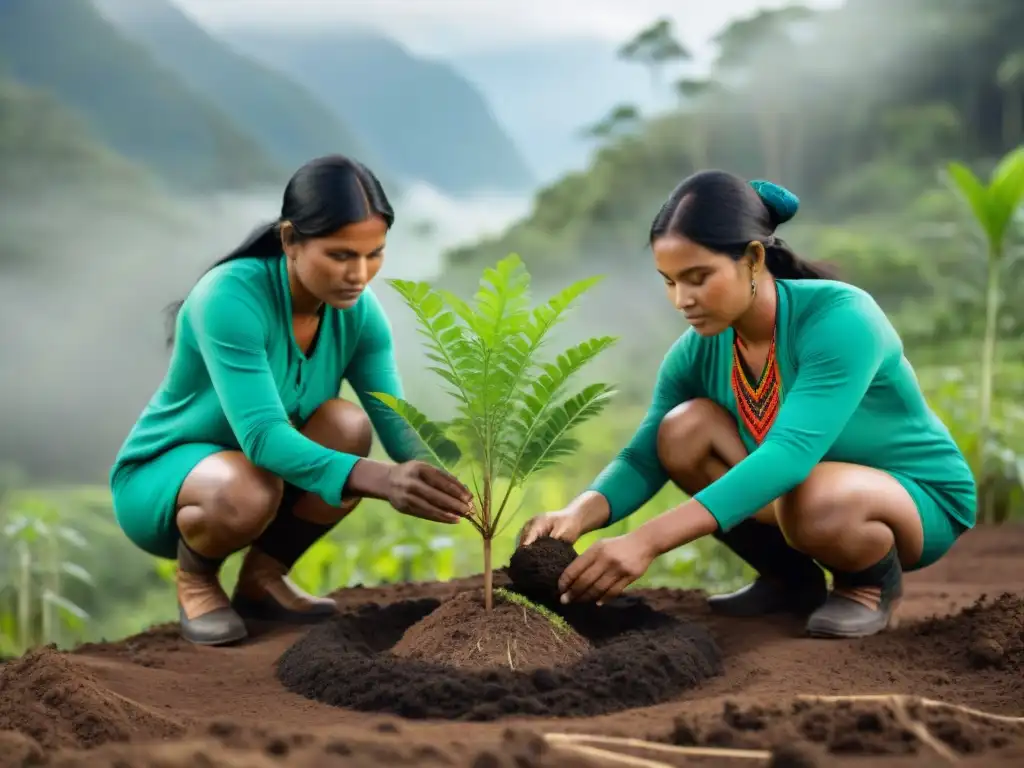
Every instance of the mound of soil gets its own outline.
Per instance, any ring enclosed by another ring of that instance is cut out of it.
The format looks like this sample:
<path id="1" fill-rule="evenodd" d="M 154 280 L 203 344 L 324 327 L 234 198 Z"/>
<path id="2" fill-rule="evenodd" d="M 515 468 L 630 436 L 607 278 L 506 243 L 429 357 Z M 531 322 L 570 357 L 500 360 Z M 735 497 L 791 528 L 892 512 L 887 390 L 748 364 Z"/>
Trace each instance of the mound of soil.
<path id="1" fill-rule="evenodd" d="M 277 668 L 278 678 L 287 689 L 323 703 L 365 711 L 385 712 L 408 718 L 492 720 L 513 715 L 556 716 L 592 715 L 652 704 L 680 694 L 722 671 L 720 651 L 707 629 L 658 613 L 640 599 L 621 598 L 604 606 L 580 606 L 566 616 L 571 626 L 591 643 L 592 650 L 576 663 L 560 668 L 542 668 L 526 671 L 498 668 L 479 672 L 397 657 L 390 651 L 414 625 L 442 606 L 439 601 L 430 599 L 397 602 L 387 606 L 371 604 L 313 628 L 281 656 Z"/>
<path id="2" fill-rule="evenodd" d="M 506 569 L 506 574 L 510 578 L 512 589 L 534 601 L 548 606 L 557 605 L 559 600 L 558 581 L 562 573 L 578 555 L 572 545 L 563 541 L 549 537 L 543 537 L 524 547 L 520 547 L 514 552 Z"/>
<path id="3" fill-rule="evenodd" d="M 23 657 L 0 666 L 0 731 L 18 731 L 45 748 L 51 749 L 64 746 L 91 746 L 113 741 L 124 741 L 139 733 L 173 736 L 182 731 L 180 724 L 109 690 L 67 656 L 47 647 L 28 653 Z"/>
<path id="4" fill-rule="evenodd" d="M 484 606 L 484 591 L 464 592 L 442 603 L 439 608 L 408 629 L 390 652 L 397 657 L 441 664 L 460 669 L 477 670 L 500 668 L 519 670 L 566 666 L 580 659 L 589 649 L 588 642 L 570 628 L 560 628 L 536 610 L 504 600 L 496 594 L 491 613 L 486 613 Z"/>

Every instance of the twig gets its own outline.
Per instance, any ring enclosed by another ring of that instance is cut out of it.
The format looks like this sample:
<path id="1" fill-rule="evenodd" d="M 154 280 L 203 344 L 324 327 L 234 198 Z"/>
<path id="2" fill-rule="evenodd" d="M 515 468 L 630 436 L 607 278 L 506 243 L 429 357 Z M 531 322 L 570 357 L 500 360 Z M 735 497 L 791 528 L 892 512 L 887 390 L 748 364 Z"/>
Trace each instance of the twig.
<path id="1" fill-rule="evenodd" d="M 849 702 L 870 702 L 887 703 L 891 706 L 896 720 L 911 732 L 923 743 L 950 763 L 959 762 L 959 757 L 945 743 L 933 736 L 926 724 L 914 718 L 908 710 L 908 706 L 915 705 L 932 709 L 945 709 L 959 712 L 985 720 L 1005 723 L 1024 724 L 1024 717 L 1014 717 L 994 714 L 952 703 L 901 694 L 871 694 L 867 695 L 824 696 L 802 695 L 798 699 L 832 703 Z"/>
<path id="2" fill-rule="evenodd" d="M 511 652 L 511 644 L 507 639 L 507 656 L 509 665 L 511 670 L 513 671 L 515 670 L 512 659 Z"/>
<path id="3" fill-rule="evenodd" d="M 892 706 L 896 719 L 922 742 L 947 761 L 951 763 L 959 763 L 959 757 L 942 742 L 933 736 L 926 725 L 912 717 L 907 710 L 904 701 L 896 697 L 892 697 Z"/>
<path id="4" fill-rule="evenodd" d="M 554 745 L 556 749 L 560 749 L 573 752 L 602 761 L 622 764 L 639 768 L 675 768 L 671 764 L 643 758 L 611 752 L 603 749 L 576 744 L 564 743 Z"/>
<path id="5" fill-rule="evenodd" d="M 831 695 L 827 696 L 817 695 L 800 695 L 799 699 L 820 701 L 833 703 L 840 702 L 875 701 L 879 702 L 899 699 L 904 705 L 913 704 L 932 709 L 946 709 L 956 711 L 982 719 L 998 722 L 1024 725 L 1024 717 L 1000 715 L 949 702 L 901 694 L 869 694 L 865 695 Z"/>
<path id="6" fill-rule="evenodd" d="M 567 744 L 577 746 L 577 742 L 588 741 L 593 743 L 635 748 L 680 755 L 766 760 L 771 758 L 771 752 L 766 750 L 733 749 L 729 748 L 677 746 L 631 738 L 589 734 L 557 733 L 545 733 L 544 738 L 554 744 Z"/>

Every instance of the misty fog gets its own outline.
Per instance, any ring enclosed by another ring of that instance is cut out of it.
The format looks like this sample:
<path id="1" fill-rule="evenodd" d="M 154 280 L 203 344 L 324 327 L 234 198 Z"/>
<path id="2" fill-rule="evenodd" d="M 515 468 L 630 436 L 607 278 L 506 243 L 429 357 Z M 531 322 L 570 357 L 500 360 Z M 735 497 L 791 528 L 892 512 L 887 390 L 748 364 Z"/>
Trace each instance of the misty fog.
<path id="1" fill-rule="evenodd" d="M 207 266 L 239 243 L 257 223 L 276 218 L 280 207 L 280 190 L 263 193 L 179 200 L 156 216 L 141 216 L 91 204 L 80 194 L 54 192 L 26 207 L 4 204 L 5 231 L 17 231 L 16 241 L 31 247 L 32 261 L 6 273 L 0 284 L 0 355 L 4 362 L 0 386 L 0 464 L 18 465 L 35 477 L 64 481 L 103 482 L 116 450 L 166 371 L 164 307 L 185 294 Z M 442 251 L 451 246 L 497 230 L 525 213 L 530 201 L 482 193 L 470 200 L 454 200 L 420 183 L 392 201 L 398 217 L 388 243 L 384 267 L 372 286 L 390 311 L 399 351 L 420 354 L 412 319 L 385 278 L 432 279 L 438 272 Z M 399 362 L 405 374 L 413 369 L 407 356 Z M 409 384 L 410 392 L 423 391 L 414 378 Z"/>

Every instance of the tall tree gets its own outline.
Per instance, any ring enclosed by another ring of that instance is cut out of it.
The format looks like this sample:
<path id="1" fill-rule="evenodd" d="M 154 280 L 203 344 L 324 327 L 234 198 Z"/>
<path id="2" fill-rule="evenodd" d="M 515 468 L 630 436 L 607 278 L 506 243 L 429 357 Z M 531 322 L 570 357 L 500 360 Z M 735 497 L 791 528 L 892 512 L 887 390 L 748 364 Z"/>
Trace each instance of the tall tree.
<path id="1" fill-rule="evenodd" d="M 662 87 L 664 69 L 668 64 L 691 60 L 692 54 L 676 39 L 671 20 L 667 18 L 661 18 L 639 32 L 619 48 L 618 55 L 624 60 L 641 64 L 649 70 L 653 86 L 656 91 Z"/>

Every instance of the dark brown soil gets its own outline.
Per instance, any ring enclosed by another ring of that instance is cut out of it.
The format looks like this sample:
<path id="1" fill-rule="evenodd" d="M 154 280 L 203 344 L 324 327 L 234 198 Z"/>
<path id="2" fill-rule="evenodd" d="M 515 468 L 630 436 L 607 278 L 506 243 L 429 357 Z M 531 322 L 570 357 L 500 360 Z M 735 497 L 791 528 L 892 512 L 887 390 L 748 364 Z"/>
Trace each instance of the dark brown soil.
<path id="1" fill-rule="evenodd" d="M 390 651 L 399 640 L 456 597 L 444 603 L 427 599 L 401 601 L 385 607 L 371 604 L 314 628 L 283 654 L 278 665 L 278 679 L 291 691 L 334 706 L 393 714 L 408 718 L 493 720 L 514 715 L 561 717 L 598 714 L 654 704 L 680 694 L 721 671 L 720 651 L 704 626 L 681 621 L 654 610 L 640 599 L 626 597 L 602 607 L 579 606 L 565 618 L 590 643 L 592 650 L 570 666 L 514 670 L 505 665 L 482 671 L 455 668 L 445 663 L 430 663 L 397 656 Z"/>
<path id="2" fill-rule="evenodd" d="M 664 589 L 634 591 L 645 611 L 707 626 L 722 652 L 723 672 L 656 705 L 573 719 L 512 715 L 490 722 L 470 722 L 464 705 L 460 723 L 409 719 L 324 704 L 286 691 L 275 677 L 275 663 L 303 634 L 327 631 L 284 628 L 256 636 L 238 648 L 196 648 L 181 640 L 172 624 L 118 642 L 90 645 L 65 654 L 46 648 L 0 666 L 0 768 L 39 766 L 75 768 L 241 768 L 394 766 L 464 768 L 601 768 L 615 764 L 550 747 L 538 734 L 570 732 L 652 739 L 665 744 L 723 744 L 774 750 L 771 761 L 690 758 L 620 746 L 615 750 L 674 766 L 881 766 L 885 768 L 943 765 L 937 751 L 922 739 L 920 724 L 926 724 L 928 737 L 960 757 L 960 766 L 1004 768 L 1024 765 L 1024 725 L 944 707 L 925 708 L 911 701 L 902 716 L 891 701 L 828 702 L 803 700 L 801 696 L 906 694 L 1011 717 L 1024 717 L 1024 661 L 1021 640 L 1024 587 L 1024 526 L 970 531 L 945 561 L 907 576 L 901 628 L 863 641 L 822 641 L 803 637 L 800 622 L 787 618 L 740 620 L 709 615 L 700 593 Z M 349 647 L 362 643 L 362 663 L 354 650 L 335 660 L 336 674 L 324 689 L 364 674 L 368 679 L 362 698 L 404 696 L 400 691 L 379 690 L 381 649 L 368 644 L 374 619 L 386 618 L 393 646 L 405 628 L 459 592 L 480 589 L 479 577 L 450 583 L 345 589 L 334 595 L 352 620 L 347 626 Z M 441 707 L 457 710 L 459 675 L 448 669 L 455 690 L 440 693 Z M 621 627 L 600 633 L 584 663 L 598 655 Z M 628 627 L 629 609 L 602 614 Z M 661 675 L 660 669 L 632 671 L 631 681 Z"/>
<path id="3" fill-rule="evenodd" d="M 511 557 L 506 572 L 515 590 L 533 601 L 550 606 L 557 605 L 559 601 L 558 581 L 562 573 L 578 555 L 571 544 L 549 537 L 543 537 L 525 547 L 519 548 Z"/>
<path id="4" fill-rule="evenodd" d="M 486 670 L 498 668 L 522 671 L 548 667 L 565 667 L 577 661 L 590 649 L 587 641 L 570 628 L 557 626 L 536 610 L 504 600 L 496 595 L 491 613 L 485 611 L 483 590 L 461 593 L 446 601 L 422 620 L 410 627 L 390 650 L 397 657 L 439 664 L 465 670 Z"/>

